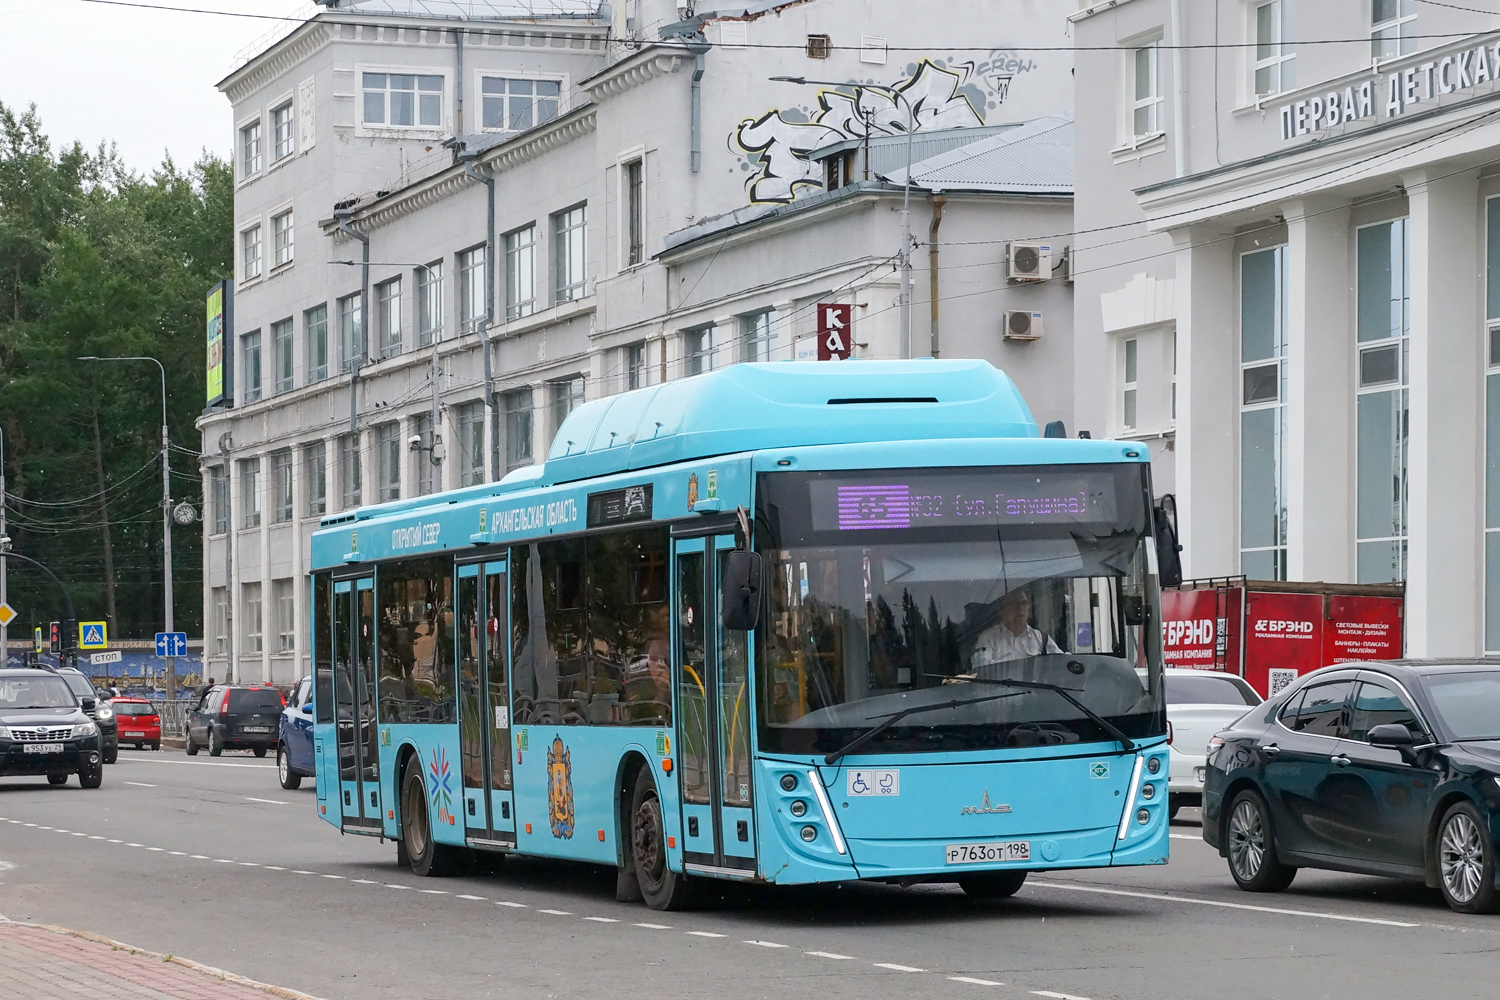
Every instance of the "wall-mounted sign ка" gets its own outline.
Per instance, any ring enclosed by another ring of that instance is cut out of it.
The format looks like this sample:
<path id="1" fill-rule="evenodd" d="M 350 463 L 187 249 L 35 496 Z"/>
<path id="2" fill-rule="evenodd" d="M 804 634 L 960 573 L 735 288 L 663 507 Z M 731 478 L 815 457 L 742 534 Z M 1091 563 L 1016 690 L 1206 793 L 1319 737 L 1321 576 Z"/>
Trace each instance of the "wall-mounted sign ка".
<path id="1" fill-rule="evenodd" d="M 1378 100 L 1386 119 L 1402 117 L 1413 105 L 1500 79 L 1500 40 L 1385 74 L 1383 87 L 1378 76 L 1355 85 L 1284 105 L 1280 109 L 1282 140 L 1288 140 L 1374 116 Z"/>

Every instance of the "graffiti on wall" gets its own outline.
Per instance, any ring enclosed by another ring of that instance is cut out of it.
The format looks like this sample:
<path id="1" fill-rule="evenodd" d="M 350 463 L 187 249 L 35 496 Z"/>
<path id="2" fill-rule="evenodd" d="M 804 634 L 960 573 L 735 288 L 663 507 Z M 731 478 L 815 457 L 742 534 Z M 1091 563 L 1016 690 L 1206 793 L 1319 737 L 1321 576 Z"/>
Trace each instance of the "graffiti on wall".
<path id="1" fill-rule="evenodd" d="M 757 117 L 744 119 L 730 136 L 729 145 L 741 171 L 747 173 L 746 188 L 752 204 L 784 204 L 792 201 L 802 192 L 824 188 L 821 166 L 808 157 L 818 149 L 846 140 L 985 125 L 987 116 L 1007 102 L 1015 76 L 1037 69 L 1035 59 L 997 50 L 981 62 L 956 62 L 928 57 L 908 66 L 905 77 L 894 84 L 875 88 L 874 81 L 818 91 L 814 107 L 799 106 L 771 109 Z"/>

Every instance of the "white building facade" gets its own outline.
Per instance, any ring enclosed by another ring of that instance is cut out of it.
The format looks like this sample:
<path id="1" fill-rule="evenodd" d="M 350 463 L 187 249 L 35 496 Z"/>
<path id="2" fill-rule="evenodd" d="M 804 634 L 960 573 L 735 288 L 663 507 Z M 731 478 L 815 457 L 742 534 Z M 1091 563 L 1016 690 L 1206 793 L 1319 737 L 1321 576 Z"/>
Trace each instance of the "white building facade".
<path id="1" fill-rule="evenodd" d="M 1072 226 L 1072 86 L 1066 22 L 1043 0 L 1006 0 L 1009 43 L 1047 52 L 894 51 L 886 39 L 913 36 L 911 12 L 868 0 L 699 7 L 688 19 L 668 0 L 643 0 L 525 20 L 484 4 L 423 2 L 420 15 L 396 0 L 339 3 L 267 48 L 220 84 L 235 113 L 236 233 L 232 402 L 202 417 L 207 671 L 217 677 L 289 683 L 307 672 L 305 560 L 318 519 L 348 508 L 491 482 L 544 456 L 562 419 L 581 401 L 745 360 L 790 360 L 816 326 L 818 302 L 850 304 L 856 357 L 901 356 L 900 250 L 911 245 L 911 354 L 988 358 L 1017 378 L 1040 420 L 1069 419 L 1074 409 L 1072 299 L 1064 244 Z M 995 3 L 953 0 L 941 39 L 969 39 L 993 34 Z M 1041 267 L 1011 280 L 1011 246 L 1044 247 Z M 911 191 L 904 191 L 907 127 L 913 129 Z"/>
<path id="2" fill-rule="evenodd" d="M 1177 493 L 1187 575 L 1407 584 L 1406 647 L 1414 657 L 1500 652 L 1500 378 L 1500 174 L 1500 15 L 1401 0 L 1119 0 L 1084 6 L 1073 15 L 1079 93 L 1109 93 L 1114 99 L 1079 103 L 1077 154 L 1077 391 L 1080 426 L 1149 442 L 1160 491 Z"/>

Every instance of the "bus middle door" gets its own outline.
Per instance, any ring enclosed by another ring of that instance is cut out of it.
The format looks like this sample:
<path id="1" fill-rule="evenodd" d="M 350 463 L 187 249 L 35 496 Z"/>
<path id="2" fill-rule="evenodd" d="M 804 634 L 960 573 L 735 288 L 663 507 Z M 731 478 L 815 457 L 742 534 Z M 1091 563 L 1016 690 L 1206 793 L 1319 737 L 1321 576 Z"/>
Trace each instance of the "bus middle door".
<path id="1" fill-rule="evenodd" d="M 376 742 L 373 577 L 334 582 L 333 648 L 335 713 L 334 718 L 340 777 L 340 796 L 344 829 L 367 829 L 378 832 L 381 828 L 378 746 Z"/>
<path id="2" fill-rule="evenodd" d="M 465 805 L 466 842 L 476 847 L 513 848 L 516 843 L 510 755 L 510 710 L 507 662 L 508 618 L 508 594 L 505 561 L 459 566 L 460 660 L 460 744 Z"/>
<path id="3" fill-rule="evenodd" d="M 676 540 L 675 557 L 677 723 L 677 770 L 680 786 L 685 871 L 689 873 L 751 877 L 757 874 L 750 751 L 750 697 L 747 633 L 723 629 L 720 616 L 724 564 L 736 545 L 733 534 Z"/>

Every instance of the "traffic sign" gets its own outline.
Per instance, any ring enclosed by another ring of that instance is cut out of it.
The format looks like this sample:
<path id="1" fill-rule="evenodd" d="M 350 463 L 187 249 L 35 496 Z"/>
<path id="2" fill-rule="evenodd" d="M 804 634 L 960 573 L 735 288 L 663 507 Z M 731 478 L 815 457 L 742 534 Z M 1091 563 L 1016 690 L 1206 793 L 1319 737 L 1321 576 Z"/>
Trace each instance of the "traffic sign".
<path id="1" fill-rule="evenodd" d="M 44 639 L 43 628 L 37 625 L 34 629 L 34 650 L 36 654 L 42 653 L 44 649 Z"/>
<path id="2" fill-rule="evenodd" d="M 79 650 L 102 650 L 108 646 L 107 635 L 107 623 L 103 621 L 79 622 Z"/>
<path id="3" fill-rule="evenodd" d="M 112 663 L 117 663 L 122 661 L 122 652 L 118 650 L 92 653 L 89 658 L 91 665 L 102 665 Z"/>
<path id="4" fill-rule="evenodd" d="M 187 656 L 187 636 L 185 632 L 155 633 L 156 655 L 163 657 Z"/>
<path id="5" fill-rule="evenodd" d="M 8 627 L 18 614 L 11 606 L 6 603 L 0 603 L 0 627 Z"/>

